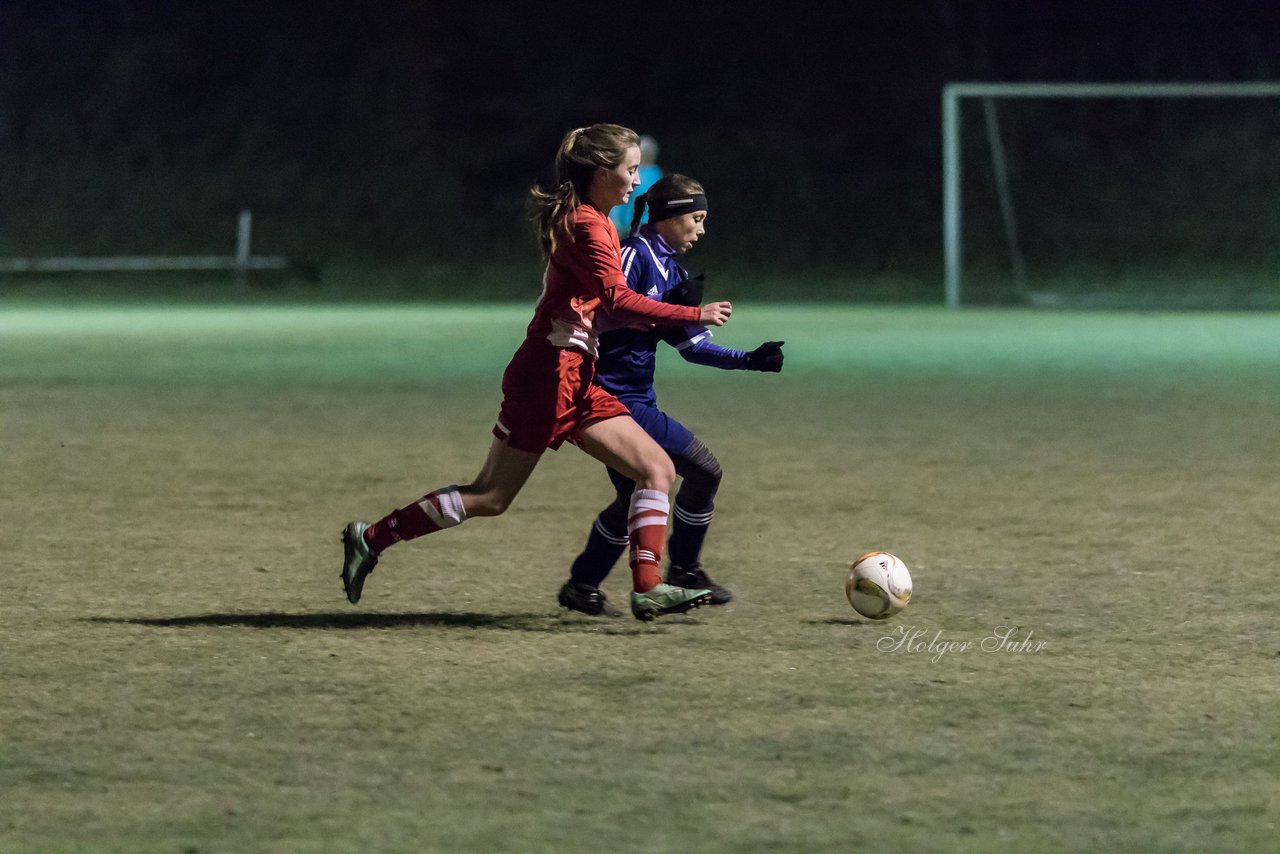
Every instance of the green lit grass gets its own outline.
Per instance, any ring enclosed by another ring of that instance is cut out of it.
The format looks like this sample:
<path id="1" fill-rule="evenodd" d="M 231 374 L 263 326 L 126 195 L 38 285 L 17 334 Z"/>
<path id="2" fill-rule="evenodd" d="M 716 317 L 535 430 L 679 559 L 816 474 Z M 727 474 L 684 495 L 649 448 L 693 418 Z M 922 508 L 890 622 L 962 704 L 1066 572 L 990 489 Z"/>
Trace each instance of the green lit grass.
<path id="1" fill-rule="evenodd" d="M 10 570 L 0 608 L 0 849 L 113 851 L 1144 850 L 1269 850 L 1277 836 L 1280 717 L 1274 699 L 1280 656 L 1274 564 L 1280 532 L 1280 316 L 1269 314 L 1133 314 L 779 306 L 743 302 L 716 340 L 733 347 L 786 338 L 788 366 L 781 376 L 716 373 L 664 357 L 660 399 L 713 447 L 727 470 L 707 563 L 739 596 L 732 605 L 651 625 L 561 616 L 553 595 L 610 487 L 598 466 L 572 448 L 550 454 L 510 514 L 395 549 L 371 579 L 361 608 L 347 606 L 337 580 L 338 528 L 474 474 L 488 445 L 502 367 L 522 336 L 530 306 L 0 306 L 0 510 Z M 876 547 L 894 550 L 911 565 L 918 589 L 910 609 L 885 625 L 861 621 L 842 599 L 843 570 L 852 557 Z M 1046 644 L 1039 652 L 980 649 L 1001 625 Z M 893 646 L 901 631 L 972 646 L 943 653 Z M 605 585 L 612 599 L 625 601 L 625 569 Z"/>

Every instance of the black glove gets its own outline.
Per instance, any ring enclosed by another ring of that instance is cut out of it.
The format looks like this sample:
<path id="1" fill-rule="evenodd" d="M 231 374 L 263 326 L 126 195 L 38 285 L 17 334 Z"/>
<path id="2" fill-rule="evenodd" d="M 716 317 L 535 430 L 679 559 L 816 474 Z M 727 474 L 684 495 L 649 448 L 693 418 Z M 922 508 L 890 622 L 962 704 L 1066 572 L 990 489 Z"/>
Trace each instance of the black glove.
<path id="1" fill-rule="evenodd" d="M 663 297 L 663 302 L 673 304 L 689 306 L 701 306 L 705 287 L 705 274 L 700 274 L 682 282 L 667 292 Z"/>
<path id="2" fill-rule="evenodd" d="M 782 349 L 785 342 L 781 341 L 771 341 L 764 343 L 746 355 L 746 362 L 747 370 L 765 372 L 780 372 L 783 366 L 784 356 Z"/>

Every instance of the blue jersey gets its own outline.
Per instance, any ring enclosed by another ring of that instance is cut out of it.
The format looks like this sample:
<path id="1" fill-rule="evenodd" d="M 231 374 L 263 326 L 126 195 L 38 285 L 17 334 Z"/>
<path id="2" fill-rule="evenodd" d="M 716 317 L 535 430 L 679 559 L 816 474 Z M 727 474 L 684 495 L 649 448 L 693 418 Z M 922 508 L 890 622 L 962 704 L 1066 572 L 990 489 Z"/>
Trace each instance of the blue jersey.
<path id="1" fill-rule="evenodd" d="M 657 347 L 660 340 L 674 347 L 687 361 L 725 369 L 747 369 L 746 352 L 721 347 L 711 342 L 711 332 L 702 326 L 646 326 L 642 328 L 630 326 L 602 331 L 599 340 L 599 353 L 596 363 L 596 381 L 630 407 L 636 404 L 657 405 L 653 386 Z M 675 261 L 675 253 L 660 235 L 647 225 L 622 242 L 622 267 L 629 287 L 639 294 L 661 301 L 666 293 L 689 279 L 689 273 Z"/>

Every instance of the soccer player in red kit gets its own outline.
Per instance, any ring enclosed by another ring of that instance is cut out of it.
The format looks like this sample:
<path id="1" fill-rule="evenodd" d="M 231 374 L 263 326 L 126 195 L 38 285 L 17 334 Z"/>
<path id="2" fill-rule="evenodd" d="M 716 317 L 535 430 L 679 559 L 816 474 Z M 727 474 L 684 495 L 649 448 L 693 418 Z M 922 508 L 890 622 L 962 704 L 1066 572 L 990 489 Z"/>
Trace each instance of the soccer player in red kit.
<path id="1" fill-rule="evenodd" d="M 502 380 L 503 398 L 487 459 L 473 482 L 440 488 L 370 524 L 354 520 L 343 530 L 344 558 L 341 576 L 349 602 L 357 603 L 381 553 L 393 544 L 455 526 L 470 517 L 503 514 L 530 475 L 544 452 L 568 441 L 636 482 L 627 523 L 633 583 L 631 610 L 639 620 L 685 611 L 711 601 L 710 590 L 680 588 L 663 582 L 659 567 L 669 511 L 669 492 L 676 476 L 670 457 L 631 417 L 625 405 L 592 381 L 598 345 L 594 319 L 597 311 L 652 322 L 722 326 L 732 313 L 729 302 L 712 302 L 698 307 L 662 303 L 632 292 L 621 269 L 619 238 L 607 215 L 612 208 L 625 203 L 639 181 L 639 135 L 618 125 L 598 124 L 568 132 L 556 153 L 556 186 L 551 189 L 533 188 L 541 247 L 547 263 L 542 290 L 524 340 L 508 365 Z"/>

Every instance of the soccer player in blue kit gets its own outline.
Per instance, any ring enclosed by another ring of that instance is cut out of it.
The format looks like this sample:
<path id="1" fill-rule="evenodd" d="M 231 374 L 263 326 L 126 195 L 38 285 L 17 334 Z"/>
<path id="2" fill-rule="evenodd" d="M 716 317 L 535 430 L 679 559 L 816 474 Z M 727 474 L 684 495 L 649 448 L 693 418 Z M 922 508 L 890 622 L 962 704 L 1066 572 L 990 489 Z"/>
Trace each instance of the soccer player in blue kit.
<path id="1" fill-rule="evenodd" d="M 668 453 L 682 482 L 675 498 L 668 549 L 670 564 L 666 583 L 684 588 L 712 590 L 712 605 L 731 601 L 731 591 L 712 581 L 701 565 L 700 554 L 713 515 L 714 499 L 721 480 L 721 468 L 715 456 L 690 430 L 658 407 L 653 384 L 657 345 L 663 340 L 691 362 L 727 370 L 782 371 L 784 341 L 766 342 L 750 352 L 724 348 L 712 343 L 710 330 L 700 325 L 662 326 L 646 323 L 608 329 L 601 334 L 595 381 L 620 400 L 643 429 Z M 675 173 L 656 182 L 648 192 L 636 197 L 630 236 L 622 242 L 622 267 L 629 287 L 641 295 L 671 303 L 697 305 L 702 293 L 702 277 L 692 278 L 676 260 L 704 235 L 708 204 L 702 185 L 690 178 Z M 558 602 L 566 608 L 594 616 L 621 616 L 598 587 L 628 546 L 628 510 L 635 483 L 610 467 L 607 472 L 617 492 L 614 501 L 597 515 L 584 548 L 572 565 L 570 579 L 559 589 Z M 648 207 L 648 222 L 640 225 Z"/>

